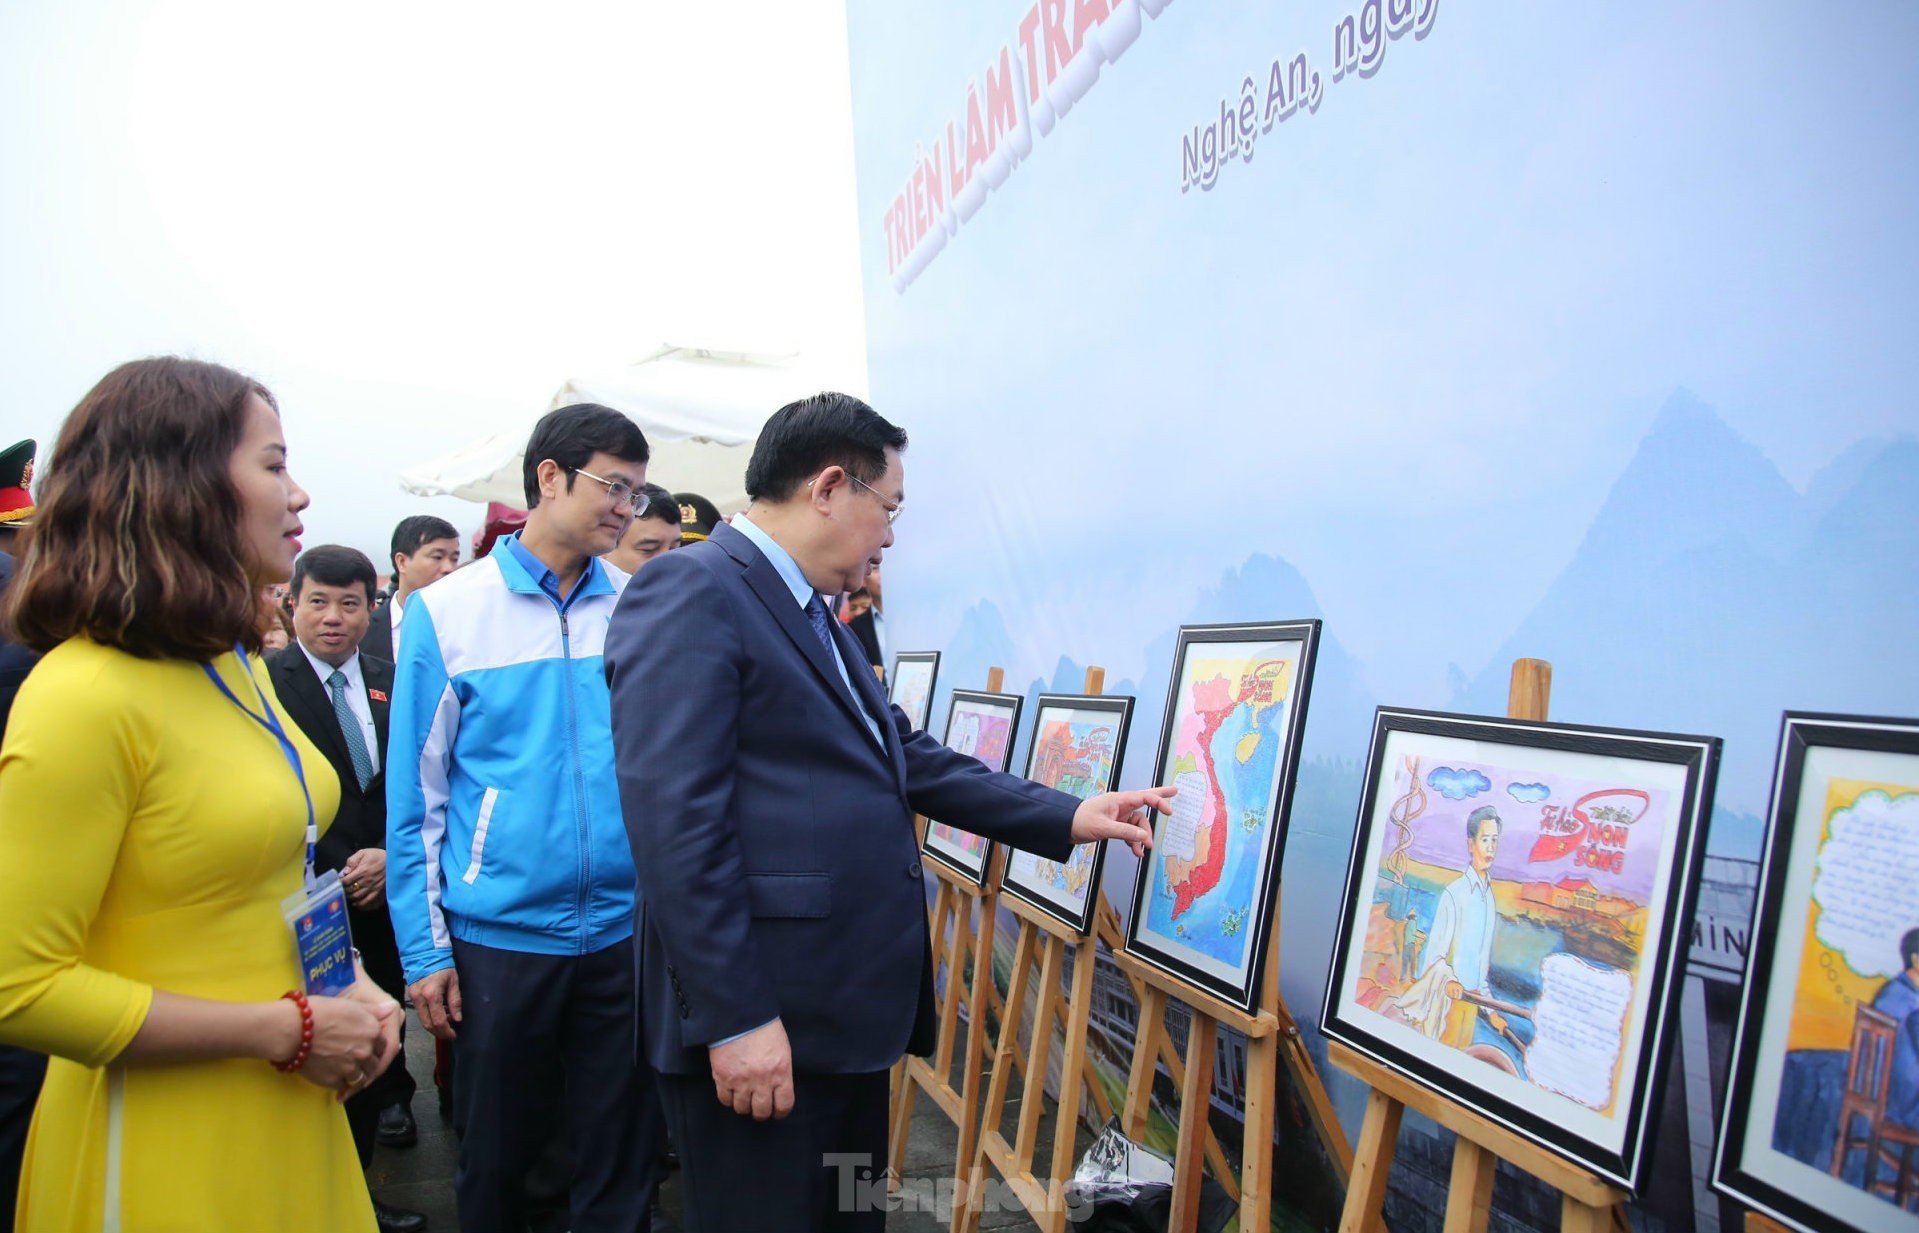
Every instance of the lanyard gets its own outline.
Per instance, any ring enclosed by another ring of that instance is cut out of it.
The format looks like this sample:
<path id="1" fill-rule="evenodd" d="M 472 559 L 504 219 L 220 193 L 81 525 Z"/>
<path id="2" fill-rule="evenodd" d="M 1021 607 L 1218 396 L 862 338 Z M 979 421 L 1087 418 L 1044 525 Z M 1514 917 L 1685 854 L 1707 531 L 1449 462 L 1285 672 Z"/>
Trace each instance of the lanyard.
<path id="1" fill-rule="evenodd" d="M 315 880 L 315 857 L 317 842 L 317 823 L 313 802 L 299 755 L 251 670 L 244 647 L 236 643 L 235 650 L 255 687 L 264 715 L 255 713 L 235 694 L 208 662 L 200 665 L 207 676 L 225 697 L 245 715 L 270 733 L 275 739 L 299 783 L 305 802 L 307 815 L 304 883 L 310 890 Z"/>

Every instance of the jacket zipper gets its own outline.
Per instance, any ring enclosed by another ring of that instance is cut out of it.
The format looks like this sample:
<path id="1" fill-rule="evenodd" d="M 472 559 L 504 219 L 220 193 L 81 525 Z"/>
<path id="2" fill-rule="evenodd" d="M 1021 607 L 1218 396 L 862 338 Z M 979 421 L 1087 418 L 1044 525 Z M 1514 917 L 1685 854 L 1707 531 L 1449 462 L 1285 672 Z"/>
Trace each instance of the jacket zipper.
<path id="1" fill-rule="evenodd" d="M 587 951 L 589 930 L 588 909 L 588 889 L 590 876 L 589 831 L 585 792 L 585 779 L 580 754 L 568 616 L 563 607 L 559 612 L 562 643 L 568 737 L 568 753 L 572 763 L 576 811 L 576 837 L 579 850 L 577 897 L 579 920 L 576 953 L 583 954 Z"/>

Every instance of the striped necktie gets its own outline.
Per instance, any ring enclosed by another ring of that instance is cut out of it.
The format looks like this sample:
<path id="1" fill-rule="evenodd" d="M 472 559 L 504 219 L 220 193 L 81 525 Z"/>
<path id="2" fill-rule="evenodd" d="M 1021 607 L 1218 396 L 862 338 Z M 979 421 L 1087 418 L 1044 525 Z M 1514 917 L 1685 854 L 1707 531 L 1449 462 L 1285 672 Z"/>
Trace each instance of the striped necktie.
<path id="1" fill-rule="evenodd" d="M 342 671 L 335 669 L 327 680 L 333 706 L 360 789 L 365 790 L 373 776 L 373 766 L 360 721 L 348 703 L 345 692 L 347 681 Z"/>

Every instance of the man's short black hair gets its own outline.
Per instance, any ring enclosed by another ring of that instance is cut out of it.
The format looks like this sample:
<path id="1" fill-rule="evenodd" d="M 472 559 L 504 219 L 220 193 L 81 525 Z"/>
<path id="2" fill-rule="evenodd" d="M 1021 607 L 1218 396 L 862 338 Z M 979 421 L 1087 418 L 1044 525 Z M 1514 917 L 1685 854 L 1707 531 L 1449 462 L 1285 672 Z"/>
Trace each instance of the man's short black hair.
<path id="1" fill-rule="evenodd" d="M 791 403 L 777 411 L 762 428 L 746 471 L 745 484 L 749 498 L 777 502 L 790 498 L 803 482 L 828 466 L 839 465 L 858 480 L 871 485 L 886 472 L 885 449 L 905 450 L 908 435 L 859 399 L 841 393 L 825 392 Z"/>
<path id="2" fill-rule="evenodd" d="M 425 543 L 443 539 L 458 540 L 459 534 L 456 528 L 447 520 L 431 515 L 415 515 L 402 519 L 396 526 L 390 542 L 389 565 L 398 568 L 394 558 L 403 554 L 409 556 L 416 554 Z"/>
<path id="3" fill-rule="evenodd" d="M 1905 969 L 1909 971 L 1919 962 L 1919 928 L 1915 928 L 1906 932 L 1901 939 L 1900 950 Z"/>
<path id="4" fill-rule="evenodd" d="M 1489 821 L 1497 824 L 1503 834 L 1503 820 L 1494 806 L 1489 805 L 1473 810 L 1466 821 L 1466 833 L 1469 843 L 1475 841 L 1483 823 Z"/>
<path id="5" fill-rule="evenodd" d="M 523 461 L 523 482 L 527 509 L 536 508 L 540 500 L 537 471 L 539 463 L 550 458 L 564 470 L 567 492 L 573 489 L 576 469 L 586 466 L 595 453 L 604 453 L 626 462 L 644 466 L 650 459 L 650 449 L 639 427 L 628 416 L 600 404 L 575 404 L 550 411 L 539 420 L 531 434 Z"/>
<path id="6" fill-rule="evenodd" d="M 646 511 L 641 517 L 645 519 L 659 520 L 677 528 L 681 523 L 682 519 L 679 505 L 669 490 L 657 484 L 649 482 L 643 485 L 642 490 L 648 500 Z"/>
<path id="7" fill-rule="evenodd" d="M 291 581 L 290 592 L 295 602 L 299 599 L 304 581 L 311 577 L 318 585 L 345 587 L 358 583 L 364 587 L 368 603 L 372 604 L 377 585 L 377 574 L 371 560 L 362 552 L 346 546 L 329 544 L 316 546 L 303 552 L 296 560 Z"/>

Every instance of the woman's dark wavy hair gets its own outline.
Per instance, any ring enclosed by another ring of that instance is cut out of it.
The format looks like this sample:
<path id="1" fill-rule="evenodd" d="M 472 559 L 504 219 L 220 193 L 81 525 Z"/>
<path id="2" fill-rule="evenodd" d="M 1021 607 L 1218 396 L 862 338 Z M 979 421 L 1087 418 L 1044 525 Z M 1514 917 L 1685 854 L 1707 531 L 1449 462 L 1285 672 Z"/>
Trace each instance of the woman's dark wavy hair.
<path id="1" fill-rule="evenodd" d="M 108 374 L 80 401 L 61 428 L 40 489 L 33 532 L 8 596 L 9 622 L 18 641 L 43 652 L 76 635 L 146 658 L 179 658 L 205 662 L 239 644 L 260 649 L 259 601 L 243 558 L 238 499 L 230 477 L 230 458 L 242 439 L 250 396 L 278 407 L 262 385 L 221 365 L 175 357 L 158 357 L 125 363 Z"/>

